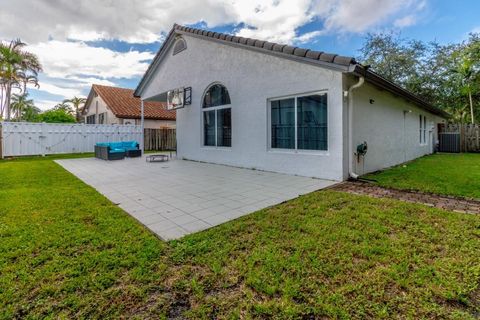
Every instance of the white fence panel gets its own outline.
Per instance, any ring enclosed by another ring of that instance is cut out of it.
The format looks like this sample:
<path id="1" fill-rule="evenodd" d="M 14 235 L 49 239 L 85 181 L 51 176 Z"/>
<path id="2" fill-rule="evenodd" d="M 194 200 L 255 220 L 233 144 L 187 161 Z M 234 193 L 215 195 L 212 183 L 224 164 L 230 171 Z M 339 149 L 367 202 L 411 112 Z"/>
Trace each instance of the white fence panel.
<path id="1" fill-rule="evenodd" d="M 61 124 L 39 123 L 13 122 L 0 122 L 0 154 L 2 157 L 15 156 L 38 155 L 70 153 L 93 152 L 95 143 L 104 142 L 127 141 L 134 140 L 141 143 L 142 135 L 141 126 L 129 125 L 111 125 L 89 124 Z"/>

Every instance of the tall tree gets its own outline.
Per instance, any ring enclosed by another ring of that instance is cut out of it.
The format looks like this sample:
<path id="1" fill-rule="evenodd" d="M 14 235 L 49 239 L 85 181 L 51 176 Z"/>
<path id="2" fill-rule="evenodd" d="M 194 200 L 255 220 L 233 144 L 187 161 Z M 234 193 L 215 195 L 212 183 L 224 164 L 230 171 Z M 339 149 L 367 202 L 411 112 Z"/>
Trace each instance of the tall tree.
<path id="1" fill-rule="evenodd" d="M 11 105 L 11 109 L 13 116 L 14 119 L 18 121 L 27 120 L 23 118 L 28 109 L 29 116 L 36 107 L 35 107 L 32 99 L 28 99 L 28 92 L 24 92 L 23 94 L 13 94 L 12 99 Z"/>
<path id="2" fill-rule="evenodd" d="M 68 114 L 73 116 L 74 115 L 74 111 L 72 107 L 67 103 L 64 101 L 60 103 L 59 103 L 55 106 L 54 106 L 53 110 L 59 110 L 63 111 Z"/>
<path id="3" fill-rule="evenodd" d="M 83 106 L 85 104 L 86 100 L 86 98 L 76 97 L 76 96 L 70 99 L 67 99 L 62 102 L 66 103 L 70 103 L 73 107 L 75 111 L 75 113 L 76 121 L 79 122 L 81 117 L 80 112 L 81 106 Z"/>
<path id="4" fill-rule="evenodd" d="M 368 34 L 365 42 L 363 46 L 360 50 L 361 54 L 360 61 L 367 65 L 371 66 L 373 70 L 389 80 L 408 88 L 410 80 L 418 75 L 418 61 L 425 55 L 426 47 L 423 43 L 413 40 L 408 40 L 401 38 L 397 33 L 379 33 L 377 34 Z"/>
<path id="5" fill-rule="evenodd" d="M 38 117 L 41 112 L 41 110 L 37 107 L 34 105 L 28 105 L 23 111 L 21 117 L 22 120 L 28 122 L 38 122 Z"/>
<path id="6" fill-rule="evenodd" d="M 361 54 L 359 59 L 362 63 L 370 65 L 375 72 L 409 90 L 425 100 L 451 113 L 456 121 L 465 122 L 469 118 L 473 123 L 480 114 L 474 110 L 480 99 L 480 35 L 472 34 L 469 39 L 461 43 L 442 45 L 434 42 L 428 43 L 400 38 L 396 33 L 380 33 L 378 34 L 369 34 L 363 46 L 360 50 Z M 470 112 L 465 112 L 466 108 L 470 109 Z"/>
<path id="7" fill-rule="evenodd" d="M 38 73 L 43 69 L 36 55 L 35 55 L 22 49 L 27 45 L 18 39 L 7 43 L 0 42 L 0 88 L 1 92 L 0 109 L 0 115 L 5 115 L 7 120 L 10 120 L 11 116 L 11 112 L 10 108 L 11 102 L 12 92 L 15 88 L 21 92 L 25 92 L 28 84 L 33 84 L 38 87 Z"/>
<path id="8" fill-rule="evenodd" d="M 474 95 L 480 95 L 480 39 L 478 35 L 472 34 L 468 42 L 461 47 L 452 55 L 454 60 L 456 61 L 454 70 L 453 68 L 451 72 L 455 75 L 460 87 L 460 93 L 466 97 L 470 112 L 471 123 L 475 124 L 475 118 Z"/>

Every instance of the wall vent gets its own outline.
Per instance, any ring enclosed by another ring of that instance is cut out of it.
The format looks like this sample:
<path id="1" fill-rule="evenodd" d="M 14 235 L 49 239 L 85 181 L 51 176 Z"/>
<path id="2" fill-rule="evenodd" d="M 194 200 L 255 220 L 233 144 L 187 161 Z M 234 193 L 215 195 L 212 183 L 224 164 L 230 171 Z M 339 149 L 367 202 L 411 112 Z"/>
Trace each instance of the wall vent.
<path id="1" fill-rule="evenodd" d="M 186 41 L 182 38 L 178 38 L 174 44 L 173 51 L 173 55 L 175 55 L 179 53 L 187 48 Z"/>

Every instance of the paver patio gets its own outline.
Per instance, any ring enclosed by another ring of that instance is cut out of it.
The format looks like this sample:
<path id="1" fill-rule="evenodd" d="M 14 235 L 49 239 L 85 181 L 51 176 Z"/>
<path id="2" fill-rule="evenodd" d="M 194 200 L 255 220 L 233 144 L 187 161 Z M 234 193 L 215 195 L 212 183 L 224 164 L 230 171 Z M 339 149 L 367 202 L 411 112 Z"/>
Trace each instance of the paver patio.
<path id="1" fill-rule="evenodd" d="M 177 160 L 161 163 L 148 163 L 141 157 L 115 161 L 105 161 L 93 158 L 58 160 L 56 162 L 115 203 L 163 239 L 167 240 L 179 238 L 185 235 L 212 227 L 264 208 L 292 199 L 301 195 L 333 185 L 334 181 L 325 180 L 211 164 L 189 161 Z"/>

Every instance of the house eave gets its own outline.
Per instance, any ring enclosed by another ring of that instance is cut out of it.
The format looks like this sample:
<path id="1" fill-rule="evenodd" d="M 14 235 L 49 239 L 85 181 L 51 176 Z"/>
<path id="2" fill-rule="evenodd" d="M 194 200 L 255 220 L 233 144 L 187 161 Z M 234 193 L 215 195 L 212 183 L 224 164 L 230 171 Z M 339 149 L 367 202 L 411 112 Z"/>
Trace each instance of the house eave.
<path id="1" fill-rule="evenodd" d="M 176 119 L 161 117 L 149 117 L 145 116 L 144 119 L 147 120 L 158 120 L 167 121 L 171 121 L 175 122 L 176 120 Z M 116 116 L 116 118 L 123 119 L 141 119 L 141 116 L 137 116 L 121 115 Z"/>
<path id="2" fill-rule="evenodd" d="M 402 97 L 415 104 L 421 108 L 431 113 L 439 116 L 443 118 L 449 118 L 450 114 L 428 103 L 419 97 L 407 90 L 401 87 L 386 79 L 378 74 L 359 64 L 350 66 L 349 74 L 350 73 L 356 76 L 360 76 L 364 77 L 366 82 L 370 83 L 377 87 L 381 88 L 391 93 Z"/>

